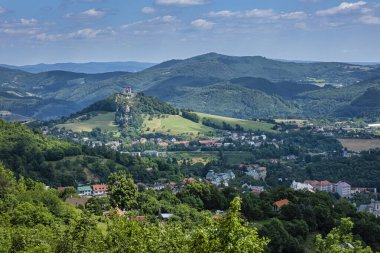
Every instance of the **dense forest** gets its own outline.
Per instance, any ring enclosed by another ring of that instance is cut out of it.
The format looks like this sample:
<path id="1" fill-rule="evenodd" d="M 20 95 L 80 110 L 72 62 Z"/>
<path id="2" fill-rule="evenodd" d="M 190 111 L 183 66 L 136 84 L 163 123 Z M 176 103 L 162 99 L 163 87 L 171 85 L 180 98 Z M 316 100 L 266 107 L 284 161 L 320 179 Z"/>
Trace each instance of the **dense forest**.
<path id="1" fill-rule="evenodd" d="M 168 191 L 157 192 L 150 190 L 139 190 L 130 177 L 123 172 L 114 173 L 109 176 L 109 198 L 92 198 L 85 207 L 79 209 L 66 205 L 63 201 L 67 196 L 54 189 L 46 189 L 43 184 L 24 177 L 15 178 L 12 172 L 0 165 L 0 252 L 304 252 L 306 240 L 312 235 L 319 234 L 306 247 L 316 248 L 318 252 L 331 252 L 336 248 L 340 252 L 371 252 L 369 246 L 379 250 L 378 234 L 380 229 L 380 220 L 369 214 L 357 214 L 354 207 L 346 200 L 335 201 L 323 192 L 316 194 L 279 189 L 257 196 L 251 193 L 242 195 L 228 188 L 221 192 L 214 188 L 198 182 L 188 184 L 182 191 L 175 195 Z M 271 207 L 271 201 L 286 197 L 291 203 L 275 212 Z M 231 201 L 228 210 L 224 213 L 214 215 L 206 208 L 218 208 L 219 200 L 224 203 Z M 157 217 L 162 212 L 172 212 L 173 216 L 164 223 Z M 111 209 L 111 215 L 107 218 L 101 215 L 104 209 Z M 352 245 L 356 250 L 345 250 L 342 244 Z M 137 215 L 144 215 L 144 221 L 137 221 L 133 219 Z M 361 249 L 365 246 L 361 239 L 368 245 L 366 249 Z M 122 215 L 119 208 L 125 210 Z"/>

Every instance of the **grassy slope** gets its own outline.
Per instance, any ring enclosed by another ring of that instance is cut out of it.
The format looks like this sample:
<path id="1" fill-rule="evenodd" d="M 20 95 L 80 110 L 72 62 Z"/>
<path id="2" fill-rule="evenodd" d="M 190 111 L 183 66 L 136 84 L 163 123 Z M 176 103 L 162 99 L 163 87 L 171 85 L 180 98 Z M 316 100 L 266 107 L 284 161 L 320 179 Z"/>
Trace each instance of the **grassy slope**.
<path id="1" fill-rule="evenodd" d="M 256 121 L 238 119 L 234 118 L 220 116 L 202 113 L 196 113 L 203 119 L 209 118 L 218 121 L 219 121 L 221 125 L 223 121 L 229 124 L 234 125 L 238 124 L 244 128 L 245 130 L 260 131 L 266 131 L 270 132 L 274 130 L 270 129 L 275 125 L 269 123 Z"/>
<path id="2" fill-rule="evenodd" d="M 173 135 L 186 134 L 193 135 L 197 135 L 199 131 L 201 134 L 205 134 L 205 133 L 214 131 L 213 128 L 202 125 L 203 124 L 193 122 L 178 115 L 168 115 L 164 118 L 153 117 L 153 120 L 148 120 L 148 117 L 145 117 L 144 124 L 143 124 L 145 132 L 149 133 L 153 133 L 153 131 L 160 133 L 167 133 Z M 149 131 L 145 130 L 149 127 Z"/>
<path id="3" fill-rule="evenodd" d="M 95 128 L 100 128 L 103 130 L 105 130 L 113 132 L 118 131 L 117 125 L 116 127 L 113 122 L 115 117 L 115 113 L 111 112 L 106 112 L 108 113 L 100 113 L 96 116 L 91 118 L 91 119 L 83 121 L 79 121 L 57 125 L 57 127 L 61 127 L 59 128 L 65 127 L 66 129 L 70 129 L 77 132 L 85 131 L 90 132 Z"/>
<path id="4" fill-rule="evenodd" d="M 199 134 L 204 135 L 214 131 L 212 127 L 205 126 L 200 123 L 196 123 L 177 115 L 165 115 L 165 117 L 160 117 L 154 116 L 152 120 L 148 120 L 148 116 L 145 116 L 143 126 L 144 133 L 151 133 L 155 132 L 160 133 L 166 133 L 172 135 L 183 135 L 196 136 Z M 56 125 L 57 127 L 69 129 L 77 132 L 86 131 L 90 132 L 93 129 L 97 127 L 111 132 L 117 132 L 118 128 L 114 124 L 114 113 L 110 112 L 102 112 L 88 120 L 81 121 L 77 120 L 63 124 Z M 214 115 L 201 113 L 196 113 L 202 118 L 210 118 L 219 122 L 221 125 L 223 121 L 232 125 L 240 124 L 245 130 L 262 131 L 274 131 L 271 129 L 273 125 L 268 123 L 255 121 L 237 119 Z"/>

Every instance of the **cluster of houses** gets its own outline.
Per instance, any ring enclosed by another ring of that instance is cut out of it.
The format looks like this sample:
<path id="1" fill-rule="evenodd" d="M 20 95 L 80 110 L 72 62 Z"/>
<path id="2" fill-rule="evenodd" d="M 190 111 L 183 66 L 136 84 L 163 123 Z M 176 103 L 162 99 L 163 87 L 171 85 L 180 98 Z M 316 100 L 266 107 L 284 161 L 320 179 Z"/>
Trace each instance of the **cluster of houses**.
<path id="1" fill-rule="evenodd" d="M 380 217 L 380 201 L 371 200 L 371 203 L 369 204 L 363 204 L 358 207 L 358 212 L 368 212 L 373 214 L 377 217 Z"/>
<path id="2" fill-rule="evenodd" d="M 108 190 L 108 185 L 104 184 L 93 184 L 95 185 L 90 185 L 78 186 L 77 188 L 77 192 L 79 196 L 84 197 L 98 197 L 107 196 Z"/>
<path id="3" fill-rule="evenodd" d="M 230 170 L 225 173 L 216 173 L 212 170 L 211 170 L 207 173 L 206 177 L 206 181 L 207 180 L 211 183 L 216 186 L 228 186 L 228 182 L 233 179 L 235 178 L 235 174 L 231 171 Z"/>
<path id="4" fill-rule="evenodd" d="M 248 176 L 253 177 L 254 180 L 265 180 L 265 179 L 267 175 L 267 168 L 262 166 L 256 165 L 258 164 L 252 165 L 240 164 L 239 168 L 241 169 L 245 169 L 246 170 L 245 174 Z"/>
<path id="5" fill-rule="evenodd" d="M 327 192 L 336 193 L 342 198 L 351 198 L 351 185 L 345 182 L 341 181 L 334 183 L 325 180 L 323 181 L 311 180 L 307 180 L 302 183 L 300 182 L 293 181 L 290 187 L 295 190 L 303 190 L 312 192 L 321 191 Z"/>
<path id="6" fill-rule="evenodd" d="M 265 190 L 264 186 L 249 185 L 246 183 L 242 185 L 242 189 L 246 189 L 250 190 L 250 192 L 257 194 L 258 194 L 265 191 Z"/>
<path id="7" fill-rule="evenodd" d="M 167 152 L 162 152 L 155 150 L 146 150 L 142 152 L 127 152 L 123 151 L 119 153 L 125 154 L 129 154 L 133 157 L 167 157 Z"/>

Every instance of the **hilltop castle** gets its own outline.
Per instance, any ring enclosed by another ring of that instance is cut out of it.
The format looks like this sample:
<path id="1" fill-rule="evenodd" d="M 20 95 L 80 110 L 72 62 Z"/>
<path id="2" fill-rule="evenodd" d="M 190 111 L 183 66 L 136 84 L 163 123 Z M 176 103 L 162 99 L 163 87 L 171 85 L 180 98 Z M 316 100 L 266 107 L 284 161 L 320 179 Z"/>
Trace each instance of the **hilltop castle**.
<path id="1" fill-rule="evenodd" d="M 132 94 L 132 87 L 130 86 L 123 88 L 120 94 L 124 96 L 132 96 L 133 92 Z"/>

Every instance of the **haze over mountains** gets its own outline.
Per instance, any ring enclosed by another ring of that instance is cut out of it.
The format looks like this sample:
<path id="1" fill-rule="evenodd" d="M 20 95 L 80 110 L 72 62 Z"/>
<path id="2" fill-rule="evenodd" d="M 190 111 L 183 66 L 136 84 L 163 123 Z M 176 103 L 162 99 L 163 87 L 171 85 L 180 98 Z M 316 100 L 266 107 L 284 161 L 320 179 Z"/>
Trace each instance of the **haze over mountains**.
<path id="1" fill-rule="evenodd" d="M 21 70 L 26 71 L 32 73 L 37 73 L 51 71 L 65 71 L 83 73 L 92 74 L 110 72 L 120 71 L 129 72 L 139 72 L 156 64 L 152 63 L 149 63 L 130 61 L 125 62 L 99 62 L 77 63 L 70 63 L 40 64 L 19 66 L 15 66 L 3 64 L 0 64 L 0 66 L 7 68 Z"/>
<path id="2" fill-rule="evenodd" d="M 221 115 L 245 118 L 260 117 L 266 118 L 296 116 L 310 117 L 322 115 L 341 116 L 359 116 L 378 115 L 380 107 L 377 96 L 380 85 L 380 68 L 376 65 L 364 65 L 341 63 L 299 63 L 271 60 L 260 56 L 246 57 L 235 57 L 211 53 L 183 60 L 171 60 L 148 68 L 136 73 L 119 71 L 99 74 L 87 74 L 62 71 L 51 71 L 39 73 L 32 73 L 6 68 L 0 68 L 0 111 L 7 111 L 27 117 L 45 119 L 64 116 L 79 110 L 118 91 L 123 87 L 131 85 L 135 91 L 140 91 L 159 98 L 181 108 L 190 108 L 197 111 Z M 367 102 L 367 97 L 371 97 L 371 103 Z"/>

